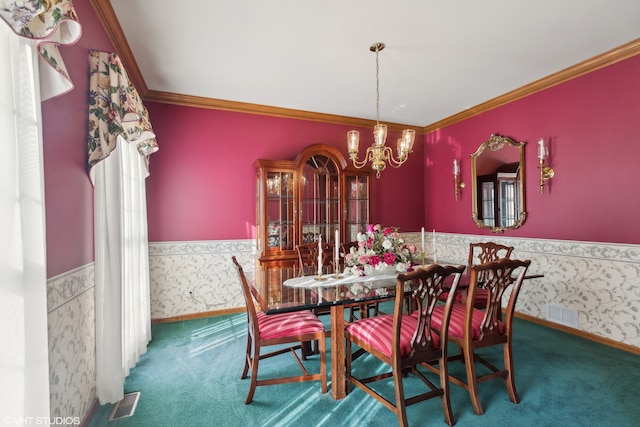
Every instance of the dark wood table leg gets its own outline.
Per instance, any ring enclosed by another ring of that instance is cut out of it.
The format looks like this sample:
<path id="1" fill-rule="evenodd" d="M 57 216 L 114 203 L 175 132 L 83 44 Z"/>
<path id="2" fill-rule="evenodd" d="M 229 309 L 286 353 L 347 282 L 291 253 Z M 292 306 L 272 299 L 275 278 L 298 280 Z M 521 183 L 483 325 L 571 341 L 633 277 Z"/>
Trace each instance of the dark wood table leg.
<path id="1" fill-rule="evenodd" d="M 346 397 L 345 353 L 345 334 L 344 305 L 332 305 L 330 312 L 331 336 L 331 392 L 335 400 L 341 399 Z"/>

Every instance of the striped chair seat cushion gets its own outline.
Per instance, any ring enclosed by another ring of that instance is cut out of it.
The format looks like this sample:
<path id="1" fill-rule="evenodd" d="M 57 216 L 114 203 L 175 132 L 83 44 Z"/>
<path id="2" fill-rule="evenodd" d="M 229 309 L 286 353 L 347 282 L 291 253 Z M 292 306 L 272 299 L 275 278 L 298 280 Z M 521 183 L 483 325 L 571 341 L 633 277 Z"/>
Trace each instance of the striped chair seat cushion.
<path id="1" fill-rule="evenodd" d="M 305 311 L 267 315 L 261 311 L 257 313 L 259 331 L 261 339 L 267 339 L 287 337 L 308 334 L 323 331 L 324 327 L 323 323 L 310 311 Z"/>
<path id="2" fill-rule="evenodd" d="M 392 357 L 393 314 L 390 314 L 363 319 L 349 324 L 345 327 L 348 333 L 388 356 Z M 403 315 L 402 320 L 400 336 L 400 357 L 406 357 L 412 350 L 411 340 L 415 330 L 416 322 L 416 318 L 408 315 Z M 432 343 L 435 349 L 439 347 L 439 337 L 436 333 L 432 332 Z"/>
<path id="3" fill-rule="evenodd" d="M 488 292 L 486 289 L 482 289 L 478 288 L 479 289 L 476 289 L 474 305 L 481 305 L 485 306 L 487 301 L 488 296 Z M 462 301 L 462 296 L 459 292 L 455 297 L 455 301 L 459 303 L 463 302 Z"/>
<path id="4" fill-rule="evenodd" d="M 466 309 L 464 305 L 460 304 L 453 304 L 448 333 L 448 335 L 461 339 L 463 338 L 464 322 Z M 480 326 L 486 312 L 478 309 L 473 309 L 472 322 L 472 341 L 477 339 L 481 336 Z M 432 326 L 438 330 L 440 327 L 444 306 L 438 306 L 434 308 L 432 319 Z M 499 333 L 504 334 L 504 324 L 499 321 Z"/>

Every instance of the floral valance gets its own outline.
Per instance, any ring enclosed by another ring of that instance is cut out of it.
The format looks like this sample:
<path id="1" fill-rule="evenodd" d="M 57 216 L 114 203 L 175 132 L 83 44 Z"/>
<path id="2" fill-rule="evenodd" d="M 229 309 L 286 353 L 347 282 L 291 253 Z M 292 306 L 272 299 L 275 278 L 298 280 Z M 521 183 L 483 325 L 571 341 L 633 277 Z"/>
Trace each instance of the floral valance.
<path id="1" fill-rule="evenodd" d="M 66 93 L 72 89 L 73 85 L 58 49 L 58 45 L 75 43 L 81 35 L 81 27 L 71 0 L 0 0 L 0 16 L 13 30 L 18 35 L 36 40 L 40 58 L 40 89 L 41 99 L 45 100 Z"/>
<path id="2" fill-rule="evenodd" d="M 137 91 L 130 81 L 124 67 L 117 54 L 92 50 L 89 54 L 90 71 L 89 80 L 89 110 L 88 161 L 90 169 L 90 175 L 93 183 L 93 166 L 107 157 L 116 147 L 119 136 L 131 144 L 136 144 L 139 152 L 144 157 L 148 164 L 148 156 L 157 151 L 158 147 L 148 114 Z"/>

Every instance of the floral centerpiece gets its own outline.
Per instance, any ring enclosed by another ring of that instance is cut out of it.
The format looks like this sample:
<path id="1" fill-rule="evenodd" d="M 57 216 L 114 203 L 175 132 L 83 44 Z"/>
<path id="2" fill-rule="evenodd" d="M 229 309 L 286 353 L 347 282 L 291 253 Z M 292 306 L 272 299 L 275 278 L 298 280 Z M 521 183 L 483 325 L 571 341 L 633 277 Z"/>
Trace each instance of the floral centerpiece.
<path id="1" fill-rule="evenodd" d="M 357 238 L 358 248 L 352 247 L 349 253 L 344 254 L 345 264 L 345 272 L 357 275 L 364 275 L 397 271 L 402 272 L 409 270 L 418 254 L 416 246 L 406 244 L 398 231 L 396 227 L 384 227 L 379 224 L 369 224 L 365 233 L 358 233 Z"/>

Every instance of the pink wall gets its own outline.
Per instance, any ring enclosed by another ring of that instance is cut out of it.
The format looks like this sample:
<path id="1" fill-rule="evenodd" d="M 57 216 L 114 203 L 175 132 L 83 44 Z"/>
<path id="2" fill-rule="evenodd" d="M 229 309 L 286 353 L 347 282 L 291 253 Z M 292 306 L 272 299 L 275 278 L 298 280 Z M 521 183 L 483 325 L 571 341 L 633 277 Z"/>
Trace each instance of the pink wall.
<path id="1" fill-rule="evenodd" d="M 372 221 L 399 226 L 402 231 L 417 231 L 422 225 L 445 232 L 484 234 L 471 221 L 470 165 L 468 156 L 493 132 L 527 142 L 527 209 L 530 215 L 523 227 L 505 234 L 515 236 L 629 243 L 640 243 L 638 175 L 636 161 L 640 156 L 640 119 L 640 57 L 636 57 L 425 136 L 425 146 L 418 141 L 413 155 L 402 168 L 385 170 L 379 180 L 373 179 Z M 150 116 L 161 148 L 152 158 L 151 177 L 147 180 L 150 241 L 166 241 L 252 238 L 255 212 L 253 161 L 258 158 L 293 158 L 300 149 L 315 142 L 334 145 L 346 156 L 345 126 L 263 116 L 149 103 Z M 76 88 L 70 93 L 42 104 L 44 145 L 48 278 L 93 261 L 93 191 L 86 170 L 87 70 L 89 49 L 114 50 L 87 0 L 74 1 L 84 31 L 76 45 L 60 48 Z M 540 136 L 551 139 L 551 161 L 557 173 L 544 195 L 538 194 L 535 142 Z M 463 179 L 468 183 L 460 201 L 453 200 L 451 163 L 454 156 L 462 159 Z M 371 129 L 360 128 L 364 147 Z"/>
<path id="2" fill-rule="evenodd" d="M 76 44 L 59 48 L 75 87 L 71 92 L 42 103 L 47 246 L 47 276 L 51 277 L 86 264 L 93 261 L 93 188 L 87 175 L 87 128 L 88 106 L 87 100 L 88 88 L 88 52 L 90 48 L 112 51 L 112 47 L 93 11 L 87 0 L 75 0 L 74 4 L 82 27 L 82 36 Z"/>
<path id="3" fill-rule="evenodd" d="M 152 156 L 151 175 L 147 180 L 149 235 L 150 241 L 176 241 L 254 238 L 255 210 L 255 170 L 253 166 L 256 159 L 294 159 L 300 150 L 310 144 L 320 143 L 336 146 L 346 158 L 346 126 L 306 121 L 152 103 L 146 104 L 161 149 Z M 421 197 L 423 193 L 423 148 L 419 142 L 410 160 L 399 170 L 388 168 L 379 179 L 372 178 L 375 195 L 372 201 L 373 221 L 397 226 L 408 231 L 418 230 L 424 215 Z M 362 146 L 366 146 L 371 129 L 361 128 Z M 399 136 L 389 135 L 390 142 Z M 406 204 L 405 208 L 399 209 L 400 204 Z"/>
<path id="4" fill-rule="evenodd" d="M 425 202 L 427 226 L 441 231 L 482 234 L 492 234 L 476 227 L 471 218 L 470 154 L 493 133 L 509 136 L 518 141 L 526 141 L 527 209 L 529 217 L 520 229 L 505 232 L 509 236 L 628 243 L 640 243 L 640 194 L 637 162 L 640 157 L 640 78 L 640 55 L 621 62 L 427 135 L 425 182 L 428 190 Z M 557 173 L 541 196 L 538 186 L 539 172 L 536 155 L 536 142 L 541 137 L 550 140 L 550 162 Z M 462 158 L 463 179 L 468 184 L 459 203 L 453 200 L 451 184 L 435 184 L 451 176 L 451 162 L 454 155 Z"/>

